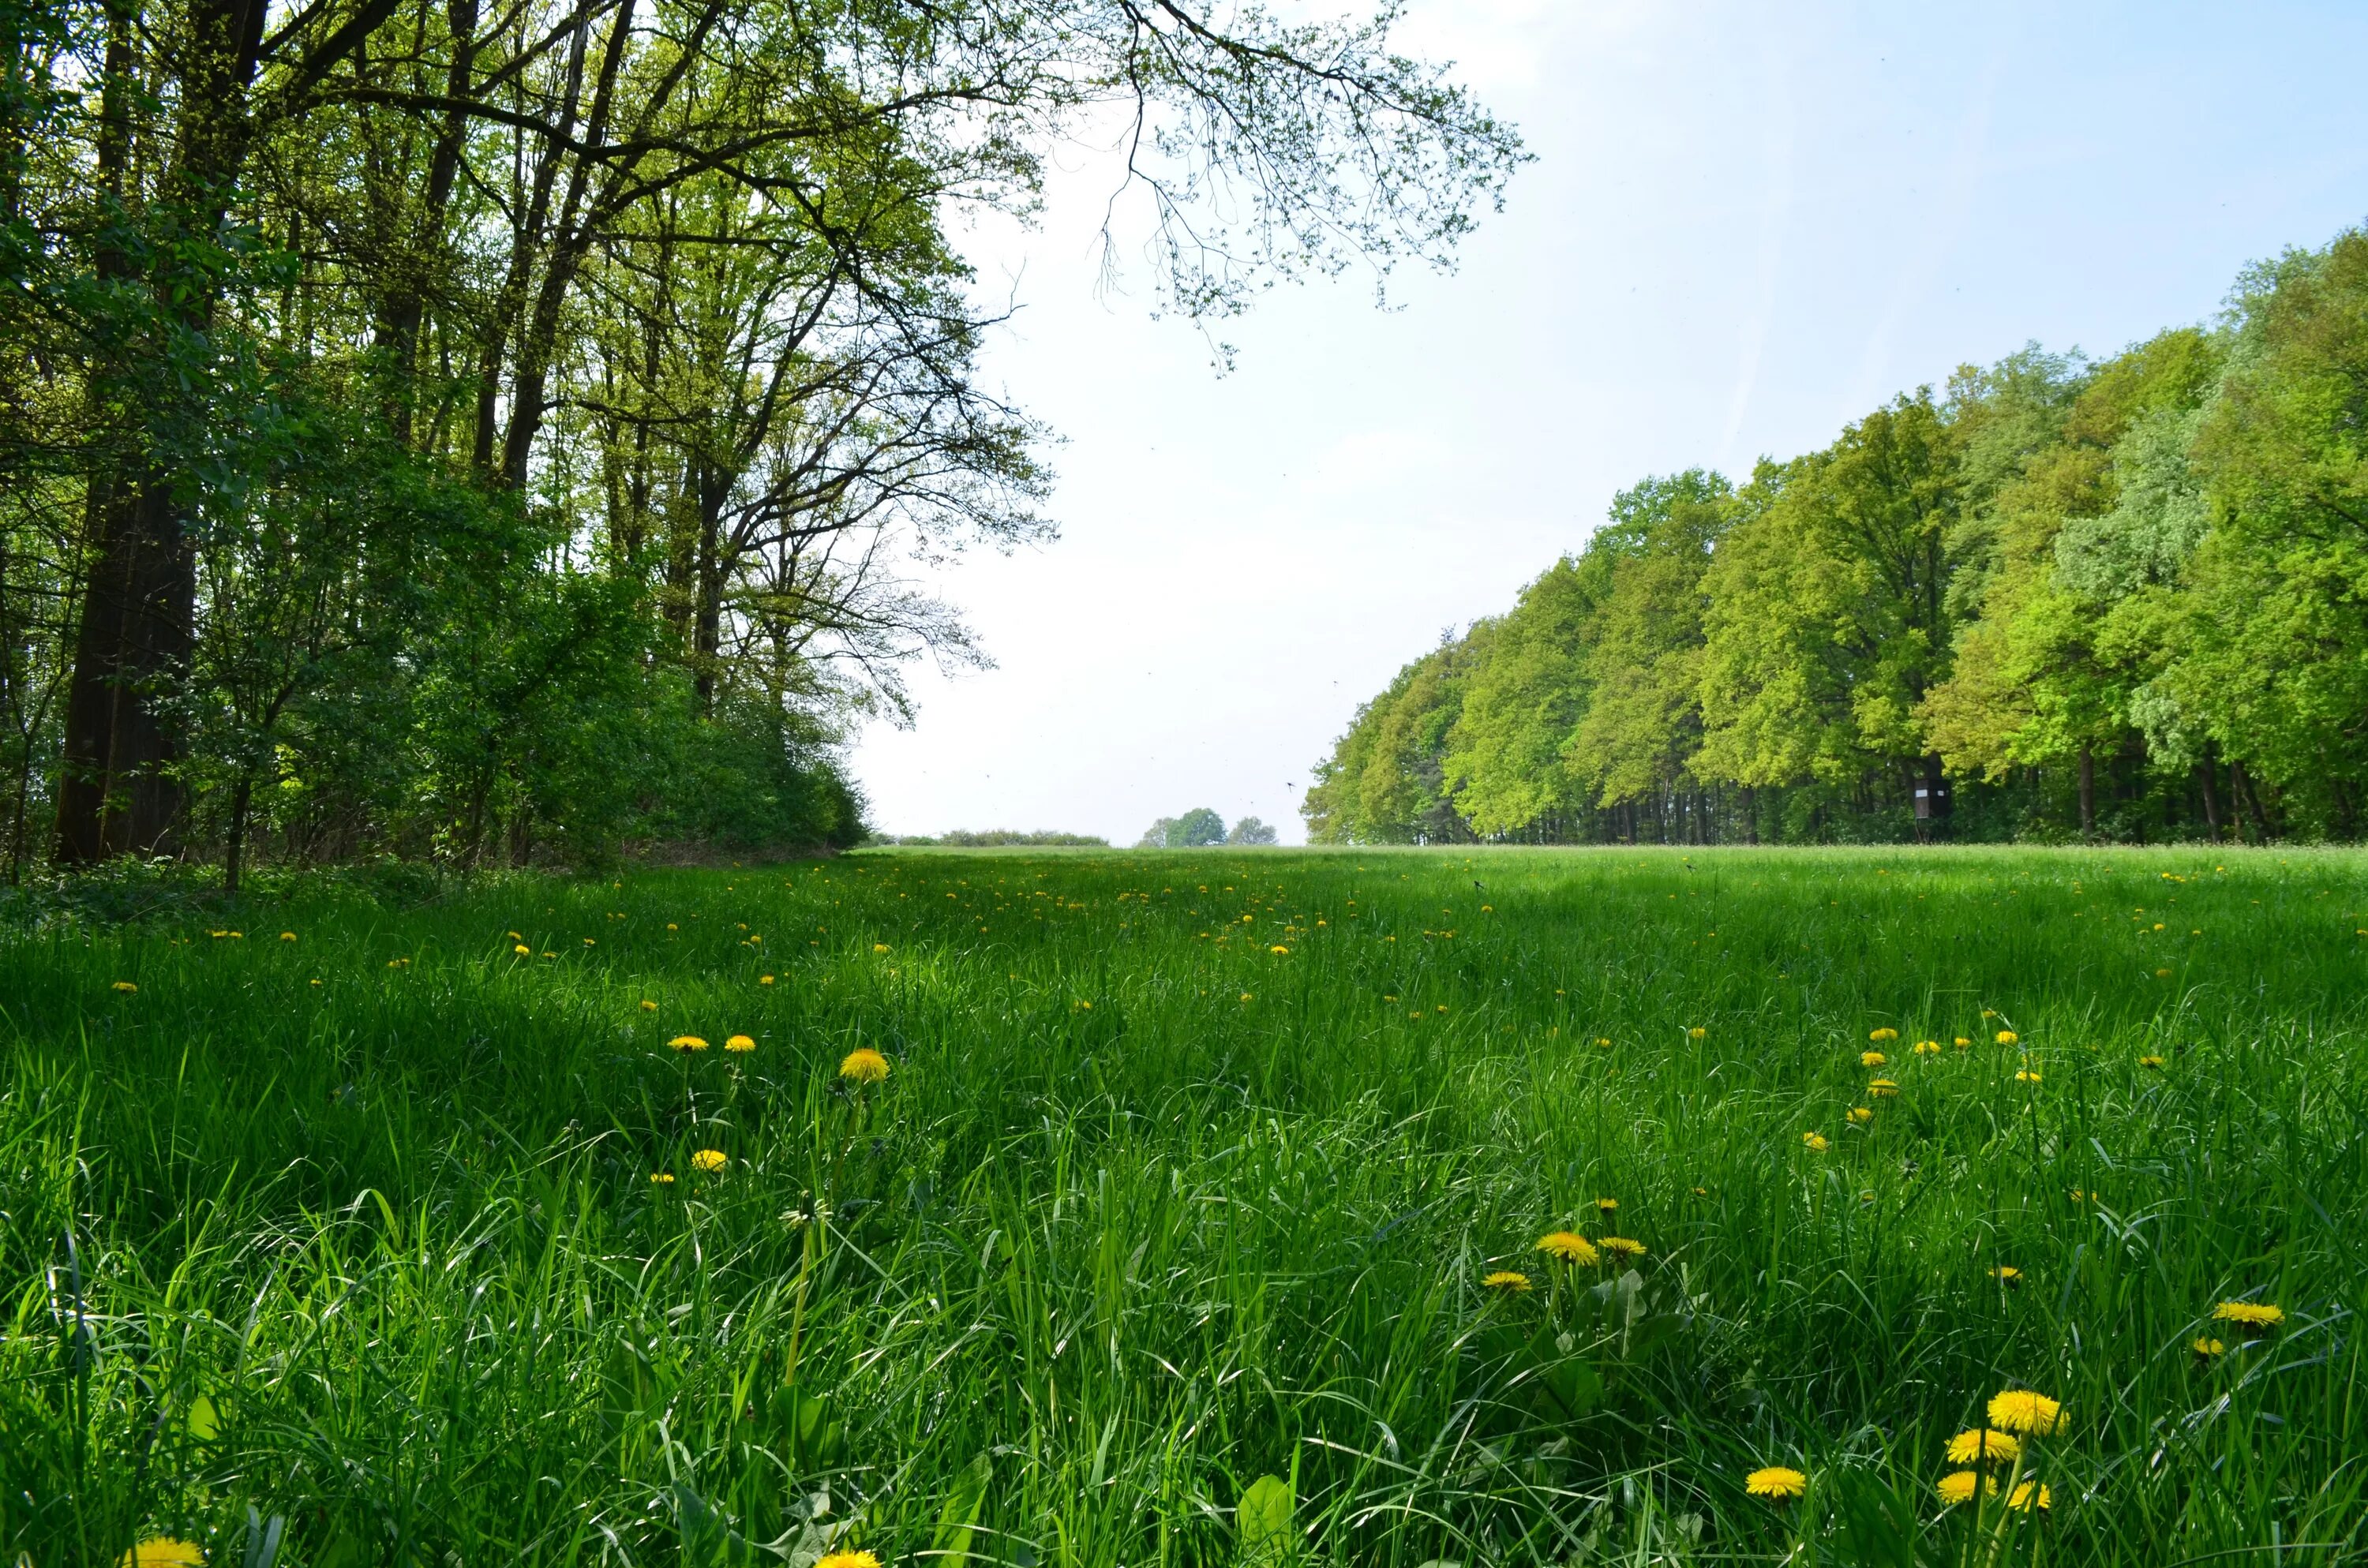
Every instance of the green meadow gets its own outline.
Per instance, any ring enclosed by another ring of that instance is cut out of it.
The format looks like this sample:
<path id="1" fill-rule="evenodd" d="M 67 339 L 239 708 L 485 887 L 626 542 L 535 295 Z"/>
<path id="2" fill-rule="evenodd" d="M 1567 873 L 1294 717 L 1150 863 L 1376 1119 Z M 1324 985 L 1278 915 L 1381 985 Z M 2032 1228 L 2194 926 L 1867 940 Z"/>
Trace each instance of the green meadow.
<path id="1" fill-rule="evenodd" d="M 2124 1563 L 2356 1562 L 2368 1553 L 2368 1392 L 2354 1314 L 2368 1286 L 2368 855 L 2188 850 L 870 852 L 796 865 L 472 881 L 407 896 L 303 879 L 122 920 L 52 910 L 0 937 L 0 1562 L 108 1565 L 143 1538 L 197 1542 L 215 1564 L 791 1563 L 868 1551 L 882 1564 Z M 1947 1457 L 2002 1392 L 2014 1456 Z"/>

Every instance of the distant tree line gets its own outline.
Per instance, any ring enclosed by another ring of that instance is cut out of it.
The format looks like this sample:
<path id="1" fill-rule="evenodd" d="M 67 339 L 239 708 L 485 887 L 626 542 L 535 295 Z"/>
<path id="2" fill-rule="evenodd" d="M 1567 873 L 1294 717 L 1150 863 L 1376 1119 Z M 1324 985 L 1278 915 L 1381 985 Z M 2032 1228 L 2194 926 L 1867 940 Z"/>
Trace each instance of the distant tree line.
<path id="1" fill-rule="evenodd" d="M 1157 818 L 1138 841 L 1136 847 L 1190 848 L 1223 846 L 1269 846 L 1278 843 L 1278 831 L 1253 815 L 1241 818 L 1228 830 L 1222 816 L 1210 808 L 1195 808 L 1178 817 Z"/>
<path id="2" fill-rule="evenodd" d="M 979 381 L 977 349 L 1007 305 L 981 295 L 951 235 L 975 214 L 1032 209 L 1049 154 L 1079 133 L 1132 135 L 1122 210 L 1142 221 L 1162 306 L 1213 323 L 1279 275 L 1442 258 L 1521 159 L 1518 140 L 1441 74 L 1391 47 L 1390 17 L 1310 25 L 1208 0 L 792 4 L 791 0 L 0 0 L 0 852 L 7 871 L 134 855 L 304 860 L 396 854 L 469 863 L 594 857 L 633 838 L 848 842 L 862 826 L 836 749 L 853 718 L 905 709 L 898 671 L 913 657 L 975 658 L 955 614 L 905 580 L 900 562 L 1042 535 L 1039 426 Z"/>
<path id="3" fill-rule="evenodd" d="M 882 845 L 917 846 L 983 847 L 1029 846 L 1035 847 L 1109 847 L 1109 841 L 1104 837 L 1053 831 L 1019 831 L 1000 829 L 981 831 L 955 830 L 934 835 L 874 835 L 872 841 Z"/>
<path id="4" fill-rule="evenodd" d="M 1944 832 L 1973 838 L 2359 839 L 2368 807 L 2368 235 L 2356 231 L 2246 271 L 2214 325 L 2171 330 L 2102 362 L 2030 348 L 1874 409 L 1823 450 L 1759 466 L 1742 486 L 1702 469 L 1645 481 L 1614 499 L 1606 525 L 1524 590 L 1513 608 L 1445 639 L 1363 706 L 1317 771 L 1303 808 L 1315 843 L 1901 840 L 1916 831 L 1915 791 L 1954 797 Z"/>

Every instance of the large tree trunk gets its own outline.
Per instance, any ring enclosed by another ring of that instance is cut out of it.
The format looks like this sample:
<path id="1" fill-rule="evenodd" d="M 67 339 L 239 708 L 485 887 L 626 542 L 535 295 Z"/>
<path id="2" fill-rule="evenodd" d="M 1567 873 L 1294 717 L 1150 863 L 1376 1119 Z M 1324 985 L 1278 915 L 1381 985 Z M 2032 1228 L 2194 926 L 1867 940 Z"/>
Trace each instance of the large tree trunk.
<path id="1" fill-rule="evenodd" d="M 195 568 L 173 479 L 147 454 L 136 428 L 122 428 L 89 493 L 91 547 L 66 717 L 57 843 L 59 859 L 81 864 L 125 852 L 154 854 L 175 852 L 183 795 L 172 771 L 180 751 L 167 700 L 194 645 Z M 250 140 L 246 101 L 263 36 L 266 0 L 198 0 L 191 12 L 174 162 L 160 187 L 156 220 L 172 237 L 210 238 L 222 223 Z M 212 324 L 219 283 L 178 260 L 178 246 L 162 245 L 149 287 L 172 307 L 172 329 L 202 335 Z M 111 367 L 99 378 L 129 391 L 128 367 Z M 117 51 L 111 40 L 108 94 L 129 87 L 113 75 Z M 120 165 L 101 176 L 120 198 Z"/>

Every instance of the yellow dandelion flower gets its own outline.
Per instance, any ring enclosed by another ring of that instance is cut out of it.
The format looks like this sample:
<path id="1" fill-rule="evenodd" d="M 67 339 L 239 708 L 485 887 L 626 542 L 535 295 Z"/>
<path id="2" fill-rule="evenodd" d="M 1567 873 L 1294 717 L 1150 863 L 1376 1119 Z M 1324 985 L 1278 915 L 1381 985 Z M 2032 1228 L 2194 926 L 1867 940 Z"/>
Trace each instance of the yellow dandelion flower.
<path id="1" fill-rule="evenodd" d="M 675 1184 L 677 1178 L 671 1172 L 656 1172 L 652 1174 L 649 1179 L 655 1185 L 664 1186 Z"/>
<path id="2" fill-rule="evenodd" d="M 2236 1324 L 2248 1333 L 2264 1332 L 2282 1324 L 2285 1315 L 2282 1308 L 2274 1304 L 2224 1301 L 2213 1312 L 2214 1320 Z"/>
<path id="3" fill-rule="evenodd" d="M 1745 1478 L 1748 1495 L 1782 1502 L 1800 1497 L 1805 1494 L 1806 1478 L 1802 1471 L 1787 1467 L 1775 1466 L 1755 1470 Z"/>
<path id="4" fill-rule="evenodd" d="M 1899 1037 L 1898 1031 L 1895 1028 L 1885 1027 L 1870 1031 L 1869 1040 L 1875 1042 L 1896 1040 Z"/>
<path id="5" fill-rule="evenodd" d="M 2047 1485 L 2032 1482 L 2024 1482 L 2015 1488 L 2009 1500 L 2009 1506 L 2017 1510 L 2030 1513 L 2034 1506 L 2041 1510 L 2052 1509 L 2052 1491 Z"/>
<path id="6" fill-rule="evenodd" d="M 1953 1042 L 1956 1048 L 1961 1049 L 1969 1048 L 1972 1042 L 1968 1037 L 1953 1037 Z"/>
<path id="7" fill-rule="evenodd" d="M 1917 1055 L 1928 1055 L 1938 1054 L 1941 1049 L 1938 1040 L 1918 1040 L 1913 1049 Z"/>
<path id="8" fill-rule="evenodd" d="M 279 939 L 283 942 L 294 942 L 299 939 L 293 931 L 283 931 L 279 935 Z"/>
<path id="9" fill-rule="evenodd" d="M 2168 968 L 2157 968 L 2155 971 L 2155 977 L 2160 979 L 2166 979 L 2170 977 L 2172 971 Z"/>
<path id="10" fill-rule="evenodd" d="M 1598 1037 L 1595 1042 L 1598 1047 L 1604 1049 L 1611 1049 L 1613 1042 L 1609 1037 Z"/>
<path id="11" fill-rule="evenodd" d="M 1990 1271 L 1991 1275 L 2004 1285 L 2010 1288 L 2019 1288 L 2022 1278 L 2021 1272 L 2018 1267 L 2009 1265 L 1997 1267 Z"/>
<path id="12" fill-rule="evenodd" d="M 1992 1427 L 2027 1436 L 2048 1436 L 2068 1426 L 2059 1402 L 2031 1391 L 2005 1391 L 1994 1396 L 1987 1404 L 1988 1424 Z"/>
<path id="13" fill-rule="evenodd" d="M 1619 1209 L 1619 1203 L 1616 1199 L 1606 1197 L 1600 1197 L 1593 1201 L 1599 1211 L 1608 1215 Z"/>
<path id="14" fill-rule="evenodd" d="M 1251 993 L 1244 993 L 1240 994 L 1239 1000 L 1244 1003 L 1251 1002 L 1254 998 Z M 1409 1017 L 1419 1017 L 1419 1014 L 1410 1014 Z"/>
<path id="15" fill-rule="evenodd" d="M 1559 1261 L 1578 1266 L 1594 1266 L 1600 1261 L 1596 1245 L 1585 1237 L 1569 1231 L 1557 1231 L 1542 1237 L 1536 1244 L 1536 1249 Z"/>
<path id="16" fill-rule="evenodd" d="M 1828 1141 L 1822 1135 L 1815 1131 L 1804 1133 L 1804 1144 L 1810 1152 L 1820 1153 L 1826 1152 L 1830 1146 Z"/>
<path id="17" fill-rule="evenodd" d="M 514 945 L 514 953 L 519 956 L 531 956 L 531 949 L 524 944 Z"/>
<path id="18" fill-rule="evenodd" d="M 1986 1428 L 1975 1428 L 1958 1434 L 1948 1440 L 1945 1456 L 1952 1464 L 1966 1465 L 1980 1462 L 2013 1462 L 2021 1456 L 2020 1439 L 2011 1433 Z"/>
<path id="19" fill-rule="evenodd" d="M 670 932 L 677 932 L 679 928 L 677 923 L 670 922 L 666 925 L 666 929 Z"/>
<path id="20" fill-rule="evenodd" d="M 712 1149 L 703 1149 L 694 1153 L 690 1162 L 696 1169 L 704 1172 L 713 1172 L 723 1169 L 728 1162 L 728 1156 L 722 1151 Z"/>
<path id="21" fill-rule="evenodd" d="M 2015 1074 L 2015 1081 L 2019 1083 L 2036 1084 L 2042 1082 L 2042 1074 L 2034 1069 L 2020 1069 Z"/>
<path id="22" fill-rule="evenodd" d="M 768 986 L 775 983 L 775 976 L 771 974 L 764 974 L 759 976 L 758 984 Z"/>
<path id="23" fill-rule="evenodd" d="M 524 939 L 522 933 L 515 931 L 510 931 L 506 934 L 512 941 L 520 941 Z"/>
<path id="24" fill-rule="evenodd" d="M 1694 1027 L 1688 1030 L 1689 1038 L 1695 1040 L 1706 1039 L 1707 1034 L 1706 1027 Z"/>
<path id="25" fill-rule="evenodd" d="M 1886 1097 L 1897 1096 L 1898 1085 L 1895 1081 L 1878 1078 L 1870 1082 L 1867 1089 L 1871 1097 Z"/>
<path id="26" fill-rule="evenodd" d="M 2206 1336 L 2200 1336 L 2192 1341 L 2192 1348 L 2200 1360 L 2208 1361 L 2225 1354 L 2226 1345 L 2221 1339 Z"/>
<path id="27" fill-rule="evenodd" d="M 136 983 L 126 981 L 117 981 L 112 983 L 111 989 L 118 993 L 130 994 L 137 992 Z"/>
<path id="28" fill-rule="evenodd" d="M 1518 1271 L 1500 1270 L 1491 1272 L 1483 1278 L 1482 1284 L 1485 1289 L 1500 1293 L 1524 1293 L 1531 1290 L 1531 1284 L 1527 1276 Z"/>
<path id="29" fill-rule="evenodd" d="M 676 1037 L 667 1042 L 670 1049 L 685 1052 L 704 1051 L 709 1048 L 709 1042 L 703 1038 L 687 1034 Z"/>
<path id="30" fill-rule="evenodd" d="M 867 1551 L 842 1551 L 825 1555 L 815 1562 L 814 1568 L 881 1568 L 880 1561 L 873 1552 Z"/>
<path id="31" fill-rule="evenodd" d="M 1287 946 L 1274 945 L 1269 949 L 1271 954 L 1281 956 L 1288 956 L 1290 949 Z"/>
<path id="32" fill-rule="evenodd" d="M 640 1010 L 646 1012 L 655 1012 L 658 1010 L 658 1005 L 653 1000 L 643 999 L 639 1002 L 638 1006 Z"/>
<path id="33" fill-rule="evenodd" d="M 871 950 L 876 954 L 885 954 L 892 950 L 890 945 L 883 943 L 873 943 Z"/>
<path id="34" fill-rule="evenodd" d="M 1975 1471 L 1965 1470 L 1952 1472 L 1942 1477 L 1936 1484 L 1936 1492 L 1943 1506 L 1955 1506 L 1971 1500 L 1978 1490 L 1987 1495 L 1996 1495 L 1997 1486 L 1995 1480 L 1984 1477 Z"/>
<path id="35" fill-rule="evenodd" d="M 1847 1112 L 1848 1119 L 1853 1123 L 1861 1125 L 1871 1122 L 1874 1113 L 1870 1107 L 1853 1107 Z"/>
<path id="36" fill-rule="evenodd" d="M 1648 1250 L 1645 1244 L 1634 1239 L 1619 1236 L 1603 1236 L 1598 1244 L 1604 1254 L 1631 1258 L 1645 1256 Z"/>
<path id="37" fill-rule="evenodd" d="M 844 1057 L 837 1073 L 842 1079 L 859 1085 L 876 1084 L 883 1081 L 890 1074 L 890 1062 L 878 1051 L 871 1048 L 859 1048 Z"/>
<path id="38" fill-rule="evenodd" d="M 2015 1031 L 2002 1028 L 1996 1033 L 1996 1043 L 2002 1045 L 2011 1045 L 2019 1043 L 2019 1034 Z"/>
<path id="39" fill-rule="evenodd" d="M 2164 1068 L 2165 1060 L 2161 1055 L 2142 1055 L 2138 1060 L 2138 1064 L 2143 1068 L 2157 1070 Z"/>
<path id="40" fill-rule="evenodd" d="M 1867 1051 L 1861 1052 L 1860 1060 L 1862 1067 L 1874 1068 L 1885 1065 L 1887 1061 L 1886 1053 L 1877 1051 Z"/>
<path id="41" fill-rule="evenodd" d="M 734 1034 L 725 1040 L 724 1048 L 727 1051 L 737 1052 L 752 1051 L 756 1048 L 756 1043 L 752 1037 L 743 1034 Z"/>
<path id="42" fill-rule="evenodd" d="M 153 1538 L 140 1542 L 128 1550 L 120 1560 L 119 1568 L 201 1568 L 207 1560 L 202 1547 L 197 1543 L 171 1538 Z"/>

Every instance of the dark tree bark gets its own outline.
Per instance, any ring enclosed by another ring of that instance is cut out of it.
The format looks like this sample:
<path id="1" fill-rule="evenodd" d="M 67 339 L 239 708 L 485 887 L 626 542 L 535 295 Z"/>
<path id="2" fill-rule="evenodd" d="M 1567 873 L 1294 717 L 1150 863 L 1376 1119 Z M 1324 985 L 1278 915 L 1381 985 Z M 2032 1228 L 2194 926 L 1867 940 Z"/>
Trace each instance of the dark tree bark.
<path id="1" fill-rule="evenodd" d="M 2093 753 L 2091 747 L 2084 744 L 2079 754 L 2078 765 L 2078 790 L 2080 827 L 2083 836 L 2093 835 L 2095 828 L 2095 779 Z"/>

